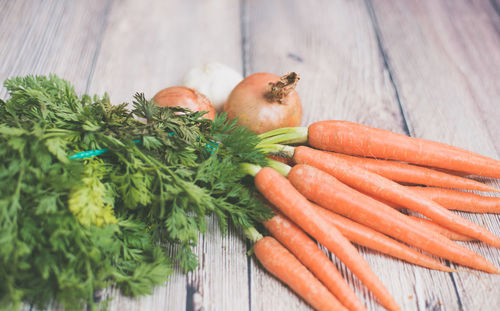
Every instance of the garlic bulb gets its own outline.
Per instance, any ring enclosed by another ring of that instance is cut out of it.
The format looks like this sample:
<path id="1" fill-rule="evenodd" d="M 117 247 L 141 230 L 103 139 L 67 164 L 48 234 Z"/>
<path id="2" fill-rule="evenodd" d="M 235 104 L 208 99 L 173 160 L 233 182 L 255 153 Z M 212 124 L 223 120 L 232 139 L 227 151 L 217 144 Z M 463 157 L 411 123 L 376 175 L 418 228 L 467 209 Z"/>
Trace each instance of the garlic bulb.
<path id="1" fill-rule="evenodd" d="M 212 103 L 217 112 L 222 111 L 224 105 L 229 95 L 235 86 L 243 79 L 242 75 L 233 69 L 223 64 L 212 62 L 213 63 L 208 63 L 200 67 L 196 67 L 192 69 L 184 76 L 183 85 L 192 88 L 205 95 Z"/>

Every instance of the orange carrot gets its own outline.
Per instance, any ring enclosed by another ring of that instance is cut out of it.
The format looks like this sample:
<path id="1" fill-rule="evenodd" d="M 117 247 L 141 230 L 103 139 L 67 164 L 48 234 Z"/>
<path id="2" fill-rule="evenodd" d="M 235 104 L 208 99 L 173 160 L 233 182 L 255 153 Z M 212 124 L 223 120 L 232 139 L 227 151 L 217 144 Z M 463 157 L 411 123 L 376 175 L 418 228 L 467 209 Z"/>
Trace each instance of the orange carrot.
<path id="1" fill-rule="evenodd" d="M 255 176 L 255 184 L 257 188 L 265 198 L 290 219 L 336 255 L 367 287 L 379 300 L 382 305 L 390 310 L 401 310 L 386 288 L 381 282 L 354 246 L 333 226 L 316 212 L 314 206 L 292 186 L 290 182 L 276 171 L 268 167 L 263 167 Z"/>
<path id="2" fill-rule="evenodd" d="M 340 302 L 350 310 L 367 310 L 349 286 L 335 266 L 330 260 L 319 248 L 316 243 L 312 240 L 298 227 L 291 221 L 281 214 L 278 214 L 271 219 L 264 222 L 265 226 L 273 236 L 291 252 L 338 298 Z"/>
<path id="3" fill-rule="evenodd" d="M 473 241 L 474 239 L 464 235 L 455 232 L 441 226 L 435 223 L 428 219 L 412 216 L 408 216 L 409 218 L 430 229 L 435 231 L 440 234 L 452 240 L 459 241 Z"/>
<path id="4" fill-rule="evenodd" d="M 370 194 L 365 192 L 358 189 L 355 190 L 357 190 L 361 193 L 367 196 L 371 197 L 376 200 L 397 210 L 401 211 L 406 210 L 406 208 L 395 203 L 384 199 L 379 197 L 375 197 Z"/>
<path id="5" fill-rule="evenodd" d="M 337 178 L 342 182 L 372 196 L 381 198 L 417 212 L 431 219 L 436 223 L 451 230 L 479 240 L 493 246 L 500 247 L 500 238 L 494 235 L 486 229 L 446 209 L 435 202 L 413 191 L 386 178 L 352 164 L 337 156 L 336 154 L 313 149 L 308 147 L 300 146 L 295 149 L 294 160 L 297 163 L 302 163 L 311 165 L 323 170 L 328 173 Z"/>
<path id="6" fill-rule="evenodd" d="M 319 214 L 320 214 L 339 230 L 344 236 L 352 242 L 380 252 L 406 261 L 410 263 L 433 269 L 449 272 L 455 271 L 454 270 L 427 256 L 383 234 L 364 225 L 358 223 L 319 206 L 315 205 Z"/>
<path id="7" fill-rule="evenodd" d="M 409 218 L 417 222 L 431 230 L 432 230 L 452 240 L 459 241 L 474 241 L 475 239 L 456 232 L 448 229 L 436 223 L 429 219 L 408 215 Z M 378 197 L 372 197 L 372 198 L 393 208 L 400 211 L 405 208 L 396 204 L 389 202 Z M 408 187 L 412 189 L 417 188 L 423 188 L 421 187 Z M 366 195 L 370 196 L 371 195 L 361 192 Z"/>
<path id="8" fill-rule="evenodd" d="M 300 263 L 298 259 L 294 256 L 284 247 L 272 237 L 264 237 L 256 242 L 253 249 L 256 256 L 265 269 L 287 285 L 296 293 L 309 303 L 316 310 L 347 310 L 328 290 L 319 280 L 315 278 L 307 268 Z"/>
<path id="9" fill-rule="evenodd" d="M 353 189 L 339 181 L 334 177 L 327 173 L 308 165 L 298 164 L 291 169 L 288 176 L 290 181 L 300 193 L 321 206 L 347 217 L 357 222 L 432 254 L 466 266 L 492 273 L 500 273 L 493 264 L 472 251 L 424 227 L 420 226 L 405 215 L 386 205 Z"/>
<path id="10" fill-rule="evenodd" d="M 432 169 L 404 163 L 386 160 L 366 158 L 346 155 L 337 153 L 335 154 L 348 162 L 358 166 L 394 181 L 405 183 L 426 185 L 440 187 L 484 191 L 493 191 L 500 192 L 499 190 L 480 182 L 470 179 L 461 177 Z"/>
<path id="11" fill-rule="evenodd" d="M 471 174 L 496 178 L 500 178 L 500 161 L 493 159 L 462 149 L 441 143 L 412 137 L 347 121 L 319 121 L 308 127 L 308 140 L 310 145 L 319 149 L 347 154 L 396 160 L 427 166 L 436 167 L 463 172 Z"/>
<path id="12" fill-rule="evenodd" d="M 500 197 L 485 197 L 473 193 L 457 191 L 449 189 L 444 189 L 428 187 L 410 187 L 411 190 L 439 204 L 448 209 L 453 210 L 477 213 L 500 213 Z"/>
<path id="13" fill-rule="evenodd" d="M 396 210 L 401 211 L 405 211 L 408 210 L 404 207 L 394 203 L 394 202 L 389 201 L 382 198 L 373 196 L 370 194 L 365 192 L 358 189 L 355 189 L 358 191 L 363 194 L 372 198 L 386 205 L 391 207 Z"/>
<path id="14" fill-rule="evenodd" d="M 468 173 L 451 170 L 449 170 L 441 168 L 426 166 L 420 166 L 422 167 L 435 170 L 438 171 L 451 175 L 453 175 L 461 177 L 466 177 L 472 175 Z"/>

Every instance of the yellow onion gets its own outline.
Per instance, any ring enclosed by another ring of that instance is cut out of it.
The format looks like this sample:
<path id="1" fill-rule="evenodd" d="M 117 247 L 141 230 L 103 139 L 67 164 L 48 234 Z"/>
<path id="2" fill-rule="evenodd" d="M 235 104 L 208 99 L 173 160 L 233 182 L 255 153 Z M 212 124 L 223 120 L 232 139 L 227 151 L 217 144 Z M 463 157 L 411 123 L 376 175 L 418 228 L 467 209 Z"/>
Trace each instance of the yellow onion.
<path id="1" fill-rule="evenodd" d="M 295 89 L 295 87 L 299 79 L 298 75 L 293 72 L 280 77 L 274 74 L 268 73 L 259 73 L 253 74 L 247 77 L 236 86 L 231 93 L 224 107 L 229 119 L 238 118 L 238 123 L 248 128 L 257 134 L 260 134 L 275 129 L 283 127 L 294 127 L 300 125 L 302 118 L 302 108 L 300 99 Z"/>
<path id="2" fill-rule="evenodd" d="M 163 89 L 156 94 L 153 99 L 157 104 L 161 106 L 178 107 L 183 107 L 195 112 L 200 111 L 207 111 L 209 112 L 203 116 L 206 118 L 212 120 L 214 120 L 216 112 L 210 101 L 207 97 L 193 89 L 187 87 L 181 86 L 176 86 Z"/>

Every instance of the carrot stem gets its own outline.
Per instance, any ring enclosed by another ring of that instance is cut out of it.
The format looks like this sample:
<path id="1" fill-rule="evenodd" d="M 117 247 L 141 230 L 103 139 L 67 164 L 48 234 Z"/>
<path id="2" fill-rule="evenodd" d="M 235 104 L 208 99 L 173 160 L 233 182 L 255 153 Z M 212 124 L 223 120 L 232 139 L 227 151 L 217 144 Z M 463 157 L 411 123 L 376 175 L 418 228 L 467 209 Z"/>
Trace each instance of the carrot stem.
<path id="1" fill-rule="evenodd" d="M 269 137 L 262 141 L 263 143 L 270 144 L 275 143 L 296 144 L 303 144 L 307 142 L 307 136 L 303 137 L 301 134 L 291 133 L 287 133 L 285 134 L 278 135 L 270 137 Z"/>
<path id="2" fill-rule="evenodd" d="M 275 129 L 258 135 L 259 138 L 262 139 L 283 134 L 294 133 L 305 132 L 307 137 L 308 128 L 306 127 L 283 127 L 281 128 Z"/>
<path id="3" fill-rule="evenodd" d="M 268 166 L 274 169 L 279 172 L 282 176 L 286 177 L 288 174 L 291 168 L 290 166 L 286 164 L 275 160 L 269 159 L 268 160 Z"/>
<path id="4" fill-rule="evenodd" d="M 288 144 L 295 144 L 306 143 L 308 140 L 308 127 L 287 127 L 285 128 L 281 128 L 270 131 L 259 135 L 259 138 L 262 139 L 262 143 L 267 144 L 277 143 Z"/>
<path id="5" fill-rule="evenodd" d="M 250 227 L 244 228 L 243 231 L 244 233 L 247 237 L 250 240 L 254 243 L 258 241 L 263 238 L 262 234 L 259 233 L 255 227 L 251 226 Z"/>
<path id="6" fill-rule="evenodd" d="M 240 165 L 240 169 L 245 173 L 251 176 L 256 176 L 257 174 L 262 168 L 261 166 L 249 163 L 241 163 Z"/>
<path id="7" fill-rule="evenodd" d="M 293 156 L 295 147 L 291 146 L 278 144 L 264 143 L 260 143 L 255 147 L 261 149 L 263 152 L 268 153 L 275 155 L 280 156 L 291 159 Z"/>

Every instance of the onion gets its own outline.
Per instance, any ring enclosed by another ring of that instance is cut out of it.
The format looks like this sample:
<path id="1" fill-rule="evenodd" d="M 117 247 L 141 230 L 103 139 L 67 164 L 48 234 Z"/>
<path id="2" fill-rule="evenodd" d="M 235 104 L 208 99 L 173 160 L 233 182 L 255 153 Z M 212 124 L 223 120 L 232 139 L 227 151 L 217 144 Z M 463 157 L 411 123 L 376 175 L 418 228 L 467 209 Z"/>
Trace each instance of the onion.
<path id="1" fill-rule="evenodd" d="M 224 107 L 228 114 L 229 119 L 238 118 L 238 123 L 259 134 L 275 129 L 283 127 L 294 127 L 300 125 L 302 117 L 302 108 L 299 96 L 295 90 L 295 87 L 299 79 L 298 75 L 293 72 L 280 77 L 274 74 L 266 73 L 259 73 L 253 74 L 247 77 L 236 86 L 231 93 Z"/>
<path id="2" fill-rule="evenodd" d="M 207 111 L 209 112 L 203 116 L 206 118 L 214 121 L 215 115 L 215 110 L 210 101 L 207 97 L 193 89 L 187 87 L 181 86 L 176 86 L 163 89 L 156 94 L 153 99 L 157 104 L 161 106 L 178 107 L 183 107 L 195 112 L 200 111 Z"/>
<path id="3" fill-rule="evenodd" d="M 239 82 L 243 80 L 243 76 L 238 72 L 231 68 L 222 64 L 213 62 L 205 64 L 201 67 L 192 68 L 184 77 L 183 81 L 183 85 L 197 90 L 207 96 L 216 110 L 216 111 L 220 112 L 225 104 L 228 97 L 232 90 Z"/>

